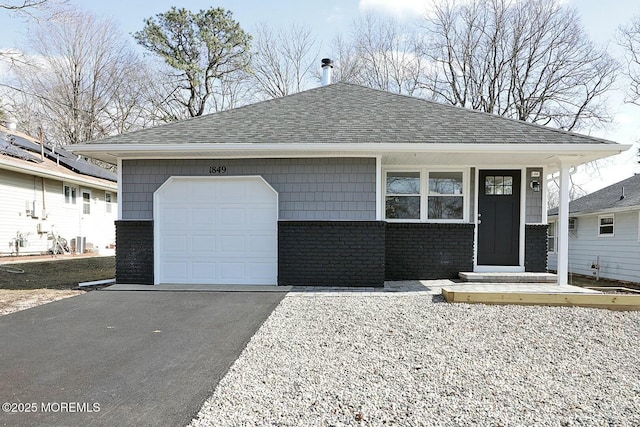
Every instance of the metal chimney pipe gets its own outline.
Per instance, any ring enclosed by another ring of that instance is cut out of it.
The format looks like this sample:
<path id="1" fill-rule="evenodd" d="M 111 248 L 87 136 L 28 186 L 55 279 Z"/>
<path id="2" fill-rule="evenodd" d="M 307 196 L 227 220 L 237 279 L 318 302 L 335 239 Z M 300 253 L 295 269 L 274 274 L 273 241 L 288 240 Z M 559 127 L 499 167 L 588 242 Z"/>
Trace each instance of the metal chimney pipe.
<path id="1" fill-rule="evenodd" d="M 321 60 L 322 64 L 322 86 L 324 86 L 328 85 L 332 83 L 332 75 L 333 63 L 331 59 L 329 58 L 324 58 Z"/>

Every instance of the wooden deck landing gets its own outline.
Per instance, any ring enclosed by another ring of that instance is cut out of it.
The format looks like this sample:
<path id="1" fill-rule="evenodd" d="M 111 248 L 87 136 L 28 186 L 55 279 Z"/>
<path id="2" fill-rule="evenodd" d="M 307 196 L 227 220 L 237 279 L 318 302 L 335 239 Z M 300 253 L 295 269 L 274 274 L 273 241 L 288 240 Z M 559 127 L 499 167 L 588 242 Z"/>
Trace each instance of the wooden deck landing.
<path id="1" fill-rule="evenodd" d="M 460 285 L 442 288 L 442 294 L 447 302 L 454 303 L 506 304 L 525 305 L 564 306 L 574 306 L 626 311 L 640 311 L 640 295 L 622 294 L 609 294 L 598 292 L 566 292 L 558 288 L 558 292 L 550 291 L 547 286 L 539 290 L 501 291 L 500 286 L 497 284 L 484 290 L 472 289 L 464 289 L 464 285 Z"/>

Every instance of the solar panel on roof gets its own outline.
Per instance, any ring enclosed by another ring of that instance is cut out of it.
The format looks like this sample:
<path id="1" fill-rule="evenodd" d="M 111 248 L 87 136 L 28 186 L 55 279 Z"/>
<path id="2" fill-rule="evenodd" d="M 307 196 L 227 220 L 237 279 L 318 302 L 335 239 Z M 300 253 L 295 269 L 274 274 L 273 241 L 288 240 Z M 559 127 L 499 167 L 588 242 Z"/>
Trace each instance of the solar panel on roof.
<path id="1" fill-rule="evenodd" d="M 116 174 L 110 171 L 93 164 L 59 147 L 52 147 L 45 143 L 44 146 L 44 153 L 46 157 L 54 161 L 71 170 L 84 175 L 100 178 L 115 182 L 117 178 Z M 41 145 L 25 138 L 16 135 L 12 135 L 12 144 L 18 149 L 26 155 L 31 157 L 36 161 L 41 162 L 38 157 L 30 155 L 26 150 L 39 154 L 41 151 Z"/>
<path id="2" fill-rule="evenodd" d="M 27 151 L 20 148 L 12 145 L 4 140 L 0 140 L 0 154 L 7 155 L 16 158 L 37 163 L 41 163 L 44 161 L 39 158 L 31 154 Z"/>

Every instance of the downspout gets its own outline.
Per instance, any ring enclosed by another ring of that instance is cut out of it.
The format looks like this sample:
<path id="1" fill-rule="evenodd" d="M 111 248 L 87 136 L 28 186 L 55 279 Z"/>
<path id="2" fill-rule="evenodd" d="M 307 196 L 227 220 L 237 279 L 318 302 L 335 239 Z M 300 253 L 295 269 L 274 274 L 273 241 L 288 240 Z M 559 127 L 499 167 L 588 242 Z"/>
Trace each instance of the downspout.
<path id="1" fill-rule="evenodd" d="M 46 189 L 45 178 L 41 177 L 42 183 L 41 181 L 42 187 L 42 211 L 41 216 L 42 220 L 46 220 L 47 215 L 46 214 Z M 39 133 L 40 144 L 41 154 L 41 160 L 43 161 L 45 160 L 44 149 L 44 137 L 43 132 L 40 126 Z"/>

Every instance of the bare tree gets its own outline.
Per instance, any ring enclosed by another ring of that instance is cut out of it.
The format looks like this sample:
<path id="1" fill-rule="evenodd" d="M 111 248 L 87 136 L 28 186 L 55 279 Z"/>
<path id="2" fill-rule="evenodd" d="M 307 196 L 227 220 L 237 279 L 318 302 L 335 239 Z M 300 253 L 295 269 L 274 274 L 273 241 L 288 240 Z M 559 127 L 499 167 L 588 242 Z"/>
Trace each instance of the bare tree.
<path id="1" fill-rule="evenodd" d="M 50 20 L 47 26 L 38 26 L 32 38 L 31 49 L 32 53 L 18 70 L 16 83 L 12 85 L 15 94 L 13 107 L 16 111 L 28 104 L 29 109 L 16 117 L 23 121 L 22 126 L 39 126 L 46 131 L 48 138 L 63 144 L 74 144 L 144 126 L 143 102 L 138 98 L 144 81 L 140 74 L 144 67 L 131 49 L 129 44 L 111 21 L 97 18 L 91 14 L 79 11 L 67 11 Z"/>
<path id="2" fill-rule="evenodd" d="M 337 38 L 334 42 L 334 51 L 333 55 L 340 68 L 338 79 L 392 92 L 413 95 L 417 95 L 420 89 L 420 77 L 425 73 L 426 61 L 422 53 L 422 43 L 420 34 L 408 25 L 401 25 L 396 19 L 386 18 L 371 13 L 353 22 L 350 41 L 346 42 L 341 38 Z"/>
<path id="3" fill-rule="evenodd" d="M 602 96 L 612 85 L 616 76 L 617 63 L 606 51 L 595 46 L 586 33 L 575 10 L 559 4 L 552 0 L 537 0 L 512 2 L 505 0 L 473 0 L 459 4 L 444 1 L 435 6 L 434 12 L 426 21 L 426 28 L 431 40 L 425 53 L 435 65 L 424 81 L 425 88 L 433 92 L 437 98 L 452 104 L 502 115 L 525 121 L 554 126 L 567 130 L 574 130 L 581 127 L 598 125 L 609 120 Z"/>
<path id="4" fill-rule="evenodd" d="M 640 105 L 640 15 L 633 18 L 630 24 L 621 28 L 619 32 L 619 44 L 623 47 L 625 52 L 626 68 L 625 73 L 630 80 L 630 86 L 627 94 L 629 102 Z"/>
<path id="5" fill-rule="evenodd" d="M 316 40 L 312 35 L 310 29 L 297 25 L 293 25 L 287 29 L 272 30 L 265 22 L 258 26 L 253 35 L 255 40 L 253 46 L 252 67 L 252 76 L 259 93 L 268 98 L 276 98 L 299 92 L 305 89 L 310 81 L 315 76 L 314 72 L 317 67 L 318 50 L 316 46 Z"/>

